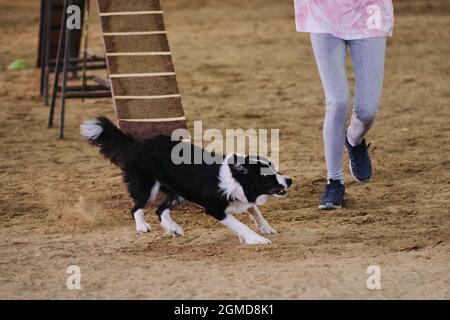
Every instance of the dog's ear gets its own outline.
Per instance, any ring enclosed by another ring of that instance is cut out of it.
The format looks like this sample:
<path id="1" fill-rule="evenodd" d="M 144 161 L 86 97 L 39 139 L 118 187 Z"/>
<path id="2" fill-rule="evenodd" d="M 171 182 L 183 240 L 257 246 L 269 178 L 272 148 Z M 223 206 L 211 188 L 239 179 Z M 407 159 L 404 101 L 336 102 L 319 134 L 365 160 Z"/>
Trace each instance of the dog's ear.
<path id="1" fill-rule="evenodd" d="M 242 164 L 236 164 L 232 165 L 232 170 L 240 174 L 246 175 L 249 172 L 247 168 Z"/>
<path id="2" fill-rule="evenodd" d="M 240 155 L 234 154 L 228 159 L 228 163 L 232 171 L 238 174 L 243 175 L 248 174 L 248 168 L 245 166 L 246 162 L 246 158 Z"/>

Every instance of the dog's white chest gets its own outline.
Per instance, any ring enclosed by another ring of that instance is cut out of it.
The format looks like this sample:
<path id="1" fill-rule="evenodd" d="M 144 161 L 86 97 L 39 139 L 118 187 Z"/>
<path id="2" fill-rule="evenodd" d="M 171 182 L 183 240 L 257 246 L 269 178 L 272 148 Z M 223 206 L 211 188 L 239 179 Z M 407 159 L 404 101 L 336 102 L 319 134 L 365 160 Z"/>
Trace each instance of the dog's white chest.
<path id="1" fill-rule="evenodd" d="M 226 207 L 225 213 L 230 214 L 235 214 L 244 212 L 253 205 L 247 202 L 235 201 L 236 202 L 231 202 L 227 208 Z"/>

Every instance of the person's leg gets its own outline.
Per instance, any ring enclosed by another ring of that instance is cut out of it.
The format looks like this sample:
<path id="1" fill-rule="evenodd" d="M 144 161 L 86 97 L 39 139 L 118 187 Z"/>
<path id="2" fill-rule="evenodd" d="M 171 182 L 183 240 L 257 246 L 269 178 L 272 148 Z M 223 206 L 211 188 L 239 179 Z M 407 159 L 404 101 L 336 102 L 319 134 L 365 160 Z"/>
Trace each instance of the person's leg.
<path id="1" fill-rule="evenodd" d="M 377 114 L 381 95 L 384 73 L 384 62 L 386 42 L 386 38 L 372 38 L 349 41 L 349 45 L 353 62 L 355 77 L 355 97 L 354 108 L 351 121 L 348 130 L 345 144 L 349 153 L 350 167 L 350 171 L 353 178 L 359 182 L 365 182 L 369 181 L 372 175 L 372 166 L 365 138 L 366 134 L 371 127 Z"/>
<path id="2" fill-rule="evenodd" d="M 345 63 L 347 46 L 345 40 L 340 39 L 328 34 L 311 33 L 311 40 L 314 53 L 325 94 L 326 104 L 326 111 L 323 128 L 323 136 L 328 179 L 344 181 L 343 164 L 343 156 L 345 136 L 345 125 L 348 117 L 349 91 Z"/>
<path id="3" fill-rule="evenodd" d="M 374 122 L 378 111 L 383 83 L 386 41 L 386 38 L 372 38 L 348 41 L 354 70 L 355 78 L 355 96 L 353 113 L 347 133 L 348 142 L 353 146 L 359 145 L 362 141 Z"/>

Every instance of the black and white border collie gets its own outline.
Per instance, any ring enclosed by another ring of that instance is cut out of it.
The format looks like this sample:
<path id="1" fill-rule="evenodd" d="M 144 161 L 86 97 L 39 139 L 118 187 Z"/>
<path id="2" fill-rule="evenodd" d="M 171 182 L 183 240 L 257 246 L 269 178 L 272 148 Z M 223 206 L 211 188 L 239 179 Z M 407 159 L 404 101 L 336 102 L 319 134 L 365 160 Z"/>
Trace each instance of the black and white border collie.
<path id="1" fill-rule="evenodd" d="M 150 231 L 150 225 L 144 220 L 144 209 L 148 201 L 154 201 L 159 191 L 165 193 L 165 198 L 156 211 L 163 229 L 170 234 L 180 236 L 184 233 L 182 228 L 171 218 L 170 213 L 173 208 L 186 200 L 194 203 L 203 208 L 206 213 L 214 217 L 238 236 L 241 242 L 248 244 L 270 244 L 271 240 L 259 235 L 235 218 L 234 214 L 248 211 L 262 234 L 272 234 L 277 233 L 264 218 L 257 207 L 265 203 L 270 195 L 280 197 L 285 196 L 292 183 L 292 179 L 275 171 L 272 164 L 266 159 L 259 157 L 242 156 L 233 154 L 226 156 L 219 155 L 223 161 L 219 163 L 207 164 L 202 160 L 200 164 L 189 163 L 174 164 L 171 157 L 173 148 L 183 142 L 192 156 L 197 152 L 208 152 L 188 142 L 172 141 L 170 136 L 159 136 L 143 141 L 139 141 L 121 131 L 111 121 L 104 117 L 98 117 L 97 119 L 85 121 L 80 127 L 81 134 L 92 144 L 100 147 L 100 153 L 121 169 L 130 195 L 135 204 L 131 211 L 135 220 L 137 233 Z M 217 154 L 208 154 L 214 156 L 217 160 Z"/>

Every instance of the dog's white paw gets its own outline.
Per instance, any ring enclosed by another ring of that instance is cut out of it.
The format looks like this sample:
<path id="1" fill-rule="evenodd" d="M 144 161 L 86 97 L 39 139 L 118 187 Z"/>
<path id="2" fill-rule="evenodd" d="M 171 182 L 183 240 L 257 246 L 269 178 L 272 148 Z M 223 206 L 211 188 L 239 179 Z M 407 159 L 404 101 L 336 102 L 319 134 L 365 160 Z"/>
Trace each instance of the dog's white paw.
<path id="1" fill-rule="evenodd" d="M 145 233 L 150 232 L 151 228 L 149 224 L 145 222 L 140 222 L 142 223 L 136 223 L 136 229 L 137 233 Z"/>
<path id="2" fill-rule="evenodd" d="M 165 230 L 167 234 L 169 234 L 173 236 L 182 236 L 184 235 L 184 231 L 181 226 L 179 226 L 176 222 L 172 220 L 167 220 L 165 219 L 161 221 L 161 227 Z"/>
<path id="3" fill-rule="evenodd" d="M 146 233 L 150 231 L 151 229 L 150 225 L 145 221 L 144 214 L 144 210 L 142 209 L 138 209 L 133 215 L 135 220 L 136 228 L 137 233 Z"/>
<path id="4" fill-rule="evenodd" d="M 258 226 L 260 231 L 261 231 L 262 234 L 275 234 L 278 232 L 268 224 L 263 224 L 265 225 L 260 225 Z"/>
<path id="5" fill-rule="evenodd" d="M 240 240 L 245 244 L 271 244 L 271 240 L 268 239 L 261 236 L 257 234 L 255 234 L 251 236 L 247 236 L 246 238 Z"/>

